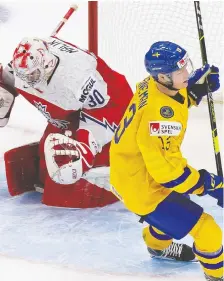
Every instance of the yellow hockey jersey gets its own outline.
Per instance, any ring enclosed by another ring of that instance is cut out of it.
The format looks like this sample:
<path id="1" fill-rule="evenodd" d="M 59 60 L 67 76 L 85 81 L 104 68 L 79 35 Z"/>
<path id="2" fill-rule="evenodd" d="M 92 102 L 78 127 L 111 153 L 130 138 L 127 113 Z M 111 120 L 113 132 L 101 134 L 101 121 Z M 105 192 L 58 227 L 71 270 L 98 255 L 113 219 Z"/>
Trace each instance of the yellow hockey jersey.
<path id="1" fill-rule="evenodd" d="M 110 178 L 112 191 L 119 199 L 123 201 L 127 208 L 133 212 L 140 215 L 145 215 L 153 211 L 162 200 L 163 200 L 174 190 L 180 193 L 188 194 L 193 193 L 199 194 L 204 190 L 200 181 L 199 172 L 187 164 L 187 160 L 183 157 L 180 149 L 187 126 L 189 100 L 186 89 L 182 89 L 175 97 L 168 96 L 159 91 L 154 80 L 149 77 L 137 84 L 137 89 L 117 129 L 111 144 L 110 155 Z"/>

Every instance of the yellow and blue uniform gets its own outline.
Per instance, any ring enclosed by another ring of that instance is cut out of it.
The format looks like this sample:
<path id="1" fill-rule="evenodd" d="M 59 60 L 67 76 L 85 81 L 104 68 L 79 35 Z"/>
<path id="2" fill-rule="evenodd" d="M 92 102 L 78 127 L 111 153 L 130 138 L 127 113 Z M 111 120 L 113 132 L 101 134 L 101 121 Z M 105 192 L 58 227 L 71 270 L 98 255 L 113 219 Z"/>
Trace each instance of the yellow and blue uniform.
<path id="1" fill-rule="evenodd" d="M 162 93 L 157 89 L 156 84 L 153 79 L 147 78 L 138 84 L 136 92 L 117 130 L 111 145 L 110 155 L 111 171 L 111 184 L 120 195 L 128 209 L 138 214 L 143 215 L 153 211 L 161 201 L 162 201 L 173 191 L 180 193 L 201 193 L 203 190 L 199 181 L 200 177 L 199 172 L 187 164 L 187 160 L 182 155 L 180 148 L 187 126 L 189 101 L 186 89 L 181 90 L 176 99 L 168 96 Z M 159 137 L 154 131 L 159 123 L 167 127 L 167 135 L 165 131 Z M 179 134 L 174 136 L 169 128 L 176 125 L 176 130 L 173 130 L 173 134 Z"/>
<path id="2" fill-rule="evenodd" d="M 180 239 L 189 233 L 194 238 L 195 244 L 194 251 L 207 274 L 212 276 L 221 277 L 223 273 L 222 232 L 211 216 L 203 212 L 202 208 L 182 195 L 203 193 L 203 182 L 198 171 L 189 165 L 183 156 L 180 149 L 187 127 L 189 105 L 194 103 L 188 95 L 186 89 L 181 89 L 175 97 L 171 97 L 159 91 L 154 80 L 149 77 L 138 83 L 136 91 L 117 129 L 111 144 L 110 155 L 110 179 L 113 193 L 122 201 L 129 210 L 143 217 L 151 226 L 143 229 L 143 236 L 146 244 L 155 249 L 163 249 L 171 243 L 173 238 Z M 210 233 L 209 229 L 214 229 Z"/>

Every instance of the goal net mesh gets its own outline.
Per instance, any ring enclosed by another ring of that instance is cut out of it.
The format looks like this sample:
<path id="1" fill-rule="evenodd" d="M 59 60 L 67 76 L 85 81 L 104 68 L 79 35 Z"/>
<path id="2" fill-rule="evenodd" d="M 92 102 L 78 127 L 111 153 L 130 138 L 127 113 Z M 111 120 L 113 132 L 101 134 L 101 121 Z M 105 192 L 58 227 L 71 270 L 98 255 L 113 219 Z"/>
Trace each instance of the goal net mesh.
<path id="1" fill-rule="evenodd" d="M 126 76 L 133 89 L 135 89 L 135 84 L 149 74 L 145 72 L 144 63 L 144 55 L 150 47 L 155 41 L 166 40 L 175 42 L 185 48 L 188 52 L 193 62 L 195 68 L 202 66 L 202 62 L 198 34 L 194 5 L 194 1 L 159 1 L 155 0 L 139 1 L 98 1 L 98 16 L 99 34 L 98 49 L 99 55 L 107 61 L 110 66 Z M 207 50 L 208 62 L 216 65 L 220 68 L 221 78 L 221 89 L 213 96 L 216 102 L 223 103 L 224 61 L 224 1 L 201 1 L 201 8 L 202 18 L 205 36 L 205 41 Z"/>

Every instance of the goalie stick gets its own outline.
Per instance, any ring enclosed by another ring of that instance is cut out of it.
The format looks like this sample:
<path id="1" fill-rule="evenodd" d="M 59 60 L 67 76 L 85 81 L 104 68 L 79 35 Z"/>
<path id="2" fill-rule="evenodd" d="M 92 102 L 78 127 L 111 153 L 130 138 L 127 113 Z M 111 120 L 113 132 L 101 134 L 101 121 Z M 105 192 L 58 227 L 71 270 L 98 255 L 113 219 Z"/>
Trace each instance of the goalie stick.
<path id="1" fill-rule="evenodd" d="M 63 18 L 56 28 L 52 33 L 51 36 L 56 36 L 58 33 L 62 28 L 69 18 L 70 18 L 74 11 L 75 11 L 79 8 L 78 7 L 77 5 L 72 5 L 64 16 Z"/>
<path id="2" fill-rule="evenodd" d="M 219 145 L 218 134 L 217 129 L 216 118 L 215 114 L 214 103 L 212 95 L 212 93 L 209 89 L 208 84 L 206 78 L 207 94 L 207 100 L 208 104 L 210 121 L 212 132 L 213 144 L 215 156 L 217 171 L 218 175 L 222 177 L 223 177 L 223 173 L 221 159 L 221 155 Z M 204 33 L 202 21 L 202 18 L 200 6 L 200 1 L 194 1 L 196 19 L 200 46 L 203 66 L 204 65 L 208 63 Z"/>

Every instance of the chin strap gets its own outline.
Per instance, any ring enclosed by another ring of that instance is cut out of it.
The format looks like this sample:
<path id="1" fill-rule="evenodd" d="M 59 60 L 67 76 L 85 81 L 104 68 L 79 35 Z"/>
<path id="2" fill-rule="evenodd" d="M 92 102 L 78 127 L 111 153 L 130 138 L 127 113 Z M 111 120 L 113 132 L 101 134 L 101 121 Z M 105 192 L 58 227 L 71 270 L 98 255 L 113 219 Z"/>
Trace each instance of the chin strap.
<path id="1" fill-rule="evenodd" d="M 180 89 L 175 88 L 171 85 L 173 84 L 172 81 L 170 85 L 164 84 L 160 82 L 157 80 L 156 81 L 156 82 L 162 85 L 170 90 L 179 91 Z"/>

